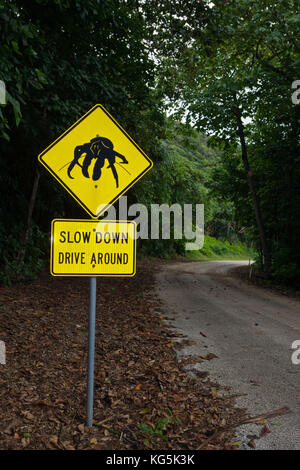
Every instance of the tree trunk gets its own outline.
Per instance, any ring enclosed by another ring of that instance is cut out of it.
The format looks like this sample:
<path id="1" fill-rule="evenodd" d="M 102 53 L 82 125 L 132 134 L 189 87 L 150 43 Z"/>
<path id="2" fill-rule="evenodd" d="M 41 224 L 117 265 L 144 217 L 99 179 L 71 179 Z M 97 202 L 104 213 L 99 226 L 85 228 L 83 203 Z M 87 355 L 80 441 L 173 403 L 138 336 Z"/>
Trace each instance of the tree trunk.
<path id="1" fill-rule="evenodd" d="M 40 176 L 40 172 L 37 168 L 36 171 L 33 186 L 28 208 L 27 217 L 26 229 L 24 239 L 23 246 L 20 252 L 18 261 L 21 263 L 23 262 L 25 257 L 27 246 L 29 239 L 30 232 L 32 220 L 32 216 L 35 205 L 38 188 Z"/>
<path id="2" fill-rule="evenodd" d="M 240 111 L 238 107 L 236 107 L 235 112 L 237 119 L 238 131 L 237 133 L 240 140 L 241 147 L 242 153 L 242 158 L 245 170 L 252 199 L 254 208 L 255 216 L 259 233 L 262 250 L 263 254 L 264 262 L 264 268 L 267 274 L 271 273 L 270 272 L 271 266 L 271 259 L 270 254 L 267 243 L 266 236 L 259 206 L 252 171 L 251 173 L 248 157 L 247 145 L 245 140 L 244 129 Z"/>

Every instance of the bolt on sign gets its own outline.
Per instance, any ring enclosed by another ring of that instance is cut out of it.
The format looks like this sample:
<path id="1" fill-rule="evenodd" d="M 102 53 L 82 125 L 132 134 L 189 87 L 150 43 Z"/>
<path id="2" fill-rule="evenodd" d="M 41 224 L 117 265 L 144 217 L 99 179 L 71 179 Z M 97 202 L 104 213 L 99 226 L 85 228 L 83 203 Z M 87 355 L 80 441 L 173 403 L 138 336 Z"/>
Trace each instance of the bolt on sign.
<path id="1" fill-rule="evenodd" d="M 102 105 L 97 104 L 76 122 L 38 156 L 40 162 L 62 185 L 77 201 L 87 212 L 93 218 L 97 218 L 102 214 L 123 194 L 141 178 L 153 165 L 152 160 L 148 157 Z"/>
<path id="2" fill-rule="evenodd" d="M 122 277 L 135 275 L 136 267 L 136 223 L 133 221 L 108 221 L 86 220 L 56 219 L 52 221 L 51 232 L 51 275 L 56 276 L 115 276 Z"/>

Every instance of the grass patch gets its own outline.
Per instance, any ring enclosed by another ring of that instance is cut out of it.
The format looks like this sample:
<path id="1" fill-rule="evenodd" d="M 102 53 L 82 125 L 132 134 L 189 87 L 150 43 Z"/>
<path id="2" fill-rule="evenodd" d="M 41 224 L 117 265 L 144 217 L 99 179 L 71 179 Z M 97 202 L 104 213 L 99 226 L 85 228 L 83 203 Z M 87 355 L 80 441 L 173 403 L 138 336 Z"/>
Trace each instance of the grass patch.
<path id="1" fill-rule="evenodd" d="M 186 257 L 196 260 L 235 260 L 246 260 L 250 258 L 253 259 L 254 254 L 248 247 L 241 243 L 231 244 L 227 241 L 219 240 L 212 237 L 208 235 L 205 235 L 204 245 L 201 250 L 186 252 Z"/>

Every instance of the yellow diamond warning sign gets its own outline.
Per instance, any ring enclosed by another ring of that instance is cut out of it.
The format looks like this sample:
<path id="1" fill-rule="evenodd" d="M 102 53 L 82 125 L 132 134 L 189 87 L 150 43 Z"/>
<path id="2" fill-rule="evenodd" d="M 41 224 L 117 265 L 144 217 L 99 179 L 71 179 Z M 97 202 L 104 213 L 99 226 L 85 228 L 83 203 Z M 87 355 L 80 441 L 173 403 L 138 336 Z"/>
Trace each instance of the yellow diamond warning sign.
<path id="1" fill-rule="evenodd" d="M 39 155 L 39 160 L 47 169 L 79 203 L 93 219 L 98 217 L 148 171 L 152 167 L 153 163 L 126 132 L 101 105 L 96 105 Z"/>
<path id="2" fill-rule="evenodd" d="M 56 219 L 52 221 L 51 233 L 51 275 L 57 276 L 134 276 L 136 267 L 136 223 L 132 221 L 108 221 L 60 219 Z"/>

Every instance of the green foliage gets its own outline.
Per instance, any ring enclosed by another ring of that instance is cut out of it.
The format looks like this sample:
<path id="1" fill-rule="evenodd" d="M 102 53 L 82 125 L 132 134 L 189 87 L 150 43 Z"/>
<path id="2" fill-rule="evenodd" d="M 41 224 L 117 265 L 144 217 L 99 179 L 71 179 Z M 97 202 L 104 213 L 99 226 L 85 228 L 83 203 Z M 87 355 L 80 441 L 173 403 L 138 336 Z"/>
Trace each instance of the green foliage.
<path id="1" fill-rule="evenodd" d="M 164 432 L 165 427 L 169 424 L 170 418 L 164 417 L 166 418 L 159 418 L 155 424 L 151 426 L 141 423 L 140 426 L 141 431 L 143 431 L 145 435 L 145 437 L 151 441 L 154 437 L 160 438 L 164 440 L 168 440 L 168 437 Z"/>
<path id="2" fill-rule="evenodd" d="M 223 155 L 218 161 L 209 184 L 216 198 L 230 202 L 237 230 L 247 230 L 257 251 L 261 251 L 262 238 L 264 238 L 271 255 L 271 271 L 273 275 L 289 282 L 299 280 L 300 252 L 298 244 L 300 233 L 300 190 L 298 182 L 300 174 L 299 143 L 299 128 L 300 106 L 294 106 L 291 101 L 292 83 L 300 75 L 299 10 L 297 1 L 278 0 L 274 2 L 253 0 L 232 0 L 227 2 L 220 0 L 210 4 L 210 11 L 205 14 L 205 28 L 197 26 L 187 17 L 182 17 L 182 22 L 190 26 L 190 41 L 178 28 L 178 35 L 173 29 L 174 41 L 182 54 L 176 56 L 173 46 L 169 47 L 169 55 L 159 62 L 160 85 L 167 95 L 172 107 L 177 104 L 177 115 L 185 116 L 202 132 L 209 133 L 211 144 L 222 150 Z M 257 195 L 257 204 L 251 200 L 247 180 L 245 160 L 245 147 L 250 167 L 248 177 L 253 179 Z M 253 215 L 255 204 L 261 214 L 264 230 L 259 227 L 258 217 Z M 165 85 L 165 77 L 173 78 Z M 242 143 L 241 127 L 245 138 Z"/>
<path id="3" fill-rule="evenodd" d="M 37 273 L 45 267 L 45 255 L 49 253 L 49 246 L 50 238 L 48 234 L 44 234 L 37 226 L 33 226 L 30 233 L 28 243 L 24 257 L 19 256 L 21 255 L 23 248 L 22 242 L 20 239 L 20 232 L 24 231 L 22 225 L 15 225 L 13 234 L 11 231 L 8 237 L 7 233 L 2 226 L 0 230 L 0 257 L 3 261 L 3 265 L 0 274 L 0 282 L 9 285 L 17 281 L 32 280 L 36 278 Z"/>
<path id="4" fill-rule="evenodd" d="M 273 263 L 272 270 L 272 274 L 275 280 L 286 283 L 297 284 L 300 277 L 300 269 L 299 264 L 293 261 L 293 257 L 291 251 L 287 247 L 283 247 L 283 248 L 277 251 L 276 256 Z"/>
<path id="5" fill-rule="evenodd" d="M 221 259 L 226 260 L 245 259 L 249 259 L 253 257 L 254 253 L 245 244 L 239 243 L 233 244 L 226 240 L 218 240 L 208 235 L 205 235 L 204 240 L 204 245 L 202 249 L 196 252 L 187 252 L 187 257 L 198 260 L 216 260 Z"/>
<path id="6" fill-rule="evenodd" d="M 206 184 L 210 167 L 215 160 L 215 152 L 208 147 L 205 138 L 188 126 L 184 126 L 169 119 L 167 129 L 167 139 L 162 141 L 160 149 L 160 160 L 136 187 L 135 194 L 138 202 L 145 204 L 150 212 L 152 204 L 180 204 L 183 208 L 183 204 L 192 204 L 194 208 L 196 204 L 205 204 L 205 215 L 209 218 L 211 204 Z M 140 243 L 139 249 L 140 255 L 147 255 L 165 258 L 169 258 L 179 254 L 184 255 L 186 239 L 172 239 L 170 240 L 145 240 Z M 173 234 L 171 225 L 171 235 Z"/>
<path id="7" fill-rule="evenodd" d="M 299 129 L 300 107 L 291 104 L 291 82 L 299 78 L 300 68 L 299 15 L 297 0 L 237 0 L 208 2 L 171 0 L 148 2 L 105 0 L 52 1 L 48 0 L 16 1 L 0 0 L 0 79 L 6 83 L 7 105 L 0 105 L 0 264 L 2 281 L 11 282 L 26 273 L 31 274 L 47 251 L 43 243 L 53 217 L 85 217 L 82 211 L 51 177 L 42 171 L 38 195 L 33 214 L 33 227 L 22 266 L 18 263 L 26 226 L 28 202 L 30 198 L 38 153 L 98 101 L 104 105 L 155 162 L 154 168 L 128 193 L 130 203 L 159 204 L 205 204 L 205 224 L 208 235 L 227 240 L 239 247 L 241 242 L 251 245 L 260 254 L 260 238 L 241 155 L 238 117 L 241 117 L 249 161 L 272 261 L 272 274 L 278 279 L 292 282 L 299 278 L 300 254 L 298 243 L 300 232 L 300 158 Z M 170 257 L 177 253 L 184 254 L 185 240 L 141 240 L 139 253 L 155 256 Z M 225 243 L 207 237 L 202 257 L 237 255 L 242 254 Z M 164 118 L 167 102 L 174 118 Z M 185 117 L 186 125 L 181 124 L 179 118 Z"/>
<path id="8" fill-rule="evenodd" d="M 52 1 L 48 0 L 18 1 L 0 0 L 0 23 L 1 45 L 0 79 L 5 82 L 7 93 L 7 105 L 0 105 L 0 199 L 0 224 L 3 235 L 3 248 L 0 258 L 0 266 L 5 280 L 11 277 L 9 273 L 25 270 L 16 266 L 26 227 L 28 205 L 32 189 L 38 154 L 74 122 L 98 102 L 104 105 L 155 161 L 158 157 L 158 142 L 164 135 L 164 118 L 160 101 L 154 88 L 153 60 L 149 56 L 146 43 L 148 33 L 137 2 L 109 0 Z M 81 217 L 86 215 L 50 176 L 41 170 L 40 185 L 32 219 L 43 233 L 49 232 L 51 218 L 57 217 Z M 38 258 L 33 244 L 27 247 L 27 271 L 31 272 L 30 252 L 33 260 Z M 19 221 L 17 232 L 15 228 L 16 215 Z"/>
<path id="9" fill-rule="evenodd" d="M 168 415 L 162 418 L 157 419 L 157 421 L 153 424 L 147 424 L 141 423 L 139 426 L 140 430 L 142 431 L 145 438 L 145 444 L 149 443 L 155 444 L 155 440 L 160 439 L 167 441 L 168 437 L 167 431 L 172 428 L 178 429 L 182 424 L 181 419 L 174 415 L 172 411 L 168 408 L 164 409 Z"/>

